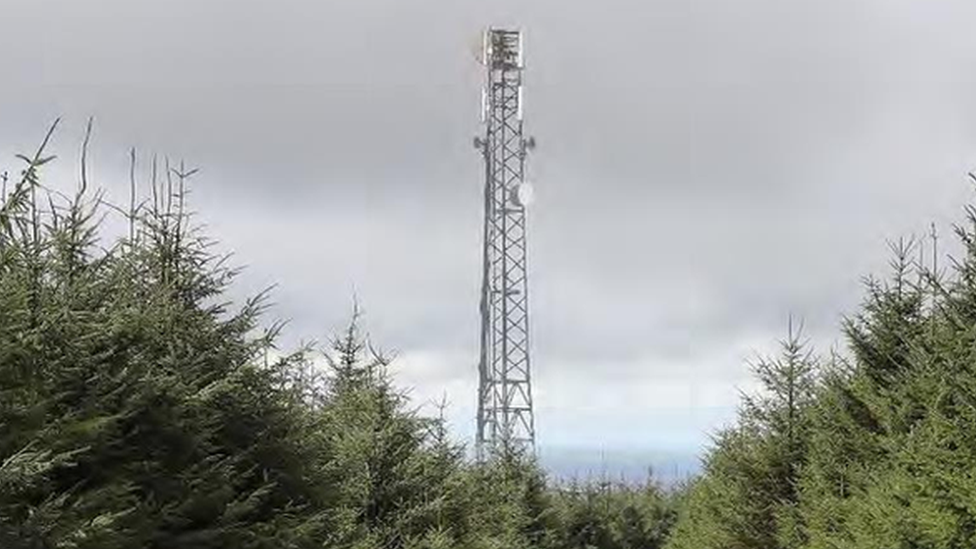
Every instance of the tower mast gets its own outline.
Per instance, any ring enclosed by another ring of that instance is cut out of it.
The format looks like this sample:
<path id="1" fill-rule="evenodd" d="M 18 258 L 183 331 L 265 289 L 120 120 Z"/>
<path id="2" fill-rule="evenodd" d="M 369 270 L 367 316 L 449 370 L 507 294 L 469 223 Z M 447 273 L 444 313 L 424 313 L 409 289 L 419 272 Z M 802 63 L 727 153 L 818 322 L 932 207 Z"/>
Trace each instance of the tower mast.
<path id="1" fill-rule="evenodd" d="M 486 70 L 483 109 L 484 135 L 475 139 L 475 145 L 483 154 L 485 163 L 483 265 L 481 305 L 481 337 L 476 444 L 479 458 L 490 448 L 533 447 L 535 436 L 531 383 L 526 235 L 526 208 L 531 196 L 531 188 L 525 183 L 525 162 L 528 151 L 534 147 L 534 140 L 523 138 L 523 114 L 522 93 L 524 62 L 523 34 L 519 31 L 490 29 L 485 33 L 483 60 Z"/>

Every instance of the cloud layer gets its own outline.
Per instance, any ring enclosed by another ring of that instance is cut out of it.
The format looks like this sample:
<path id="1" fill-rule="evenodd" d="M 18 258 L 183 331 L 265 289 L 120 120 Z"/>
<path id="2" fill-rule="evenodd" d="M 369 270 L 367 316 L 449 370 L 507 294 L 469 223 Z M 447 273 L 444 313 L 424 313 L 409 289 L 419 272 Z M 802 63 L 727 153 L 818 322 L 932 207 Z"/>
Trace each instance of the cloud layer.
<path id="1" fill-rule="evenodd" d="M 81 131 L 89 114 L 98 120 L 92 159 L 99 182 L 124 201 L 129 147 L 186 159 L 201 168 L 192 202 L 224 247 L 249 267 L 237 290 L 243 295 L 276 282 L 277 315 L 292 319 L 289 343 L 326 336 L 347 318 L 353 294 L 365 305 L 373 339 L 402 353 L 399 375 L 426 401 L 447 392 L 458 437 L 470 434 L 476 376 L 481 170 L 469 139 L 478 132 L 479 68 L 474 59 L 482 26 L 515 22 L 528 30 L 527 125 L 540 142 L 528 168 L 539 196 L 530 221 L 533 324 L 539 435 L 543 444 L 698 450 L 710 431 L 732 418 L 738 389 L 750 387 L 744 359 L 753 350 L 774 350 L 790 313 L 806 318 L 807 333 L 823 348 L 836 341 L 839 316 L 858 305 L 861 275 L 883 272 L 887 256 L 884 239 L 925 231 L 932 220 L 945 229 L 971 194 L 963 176 L 976 162 L 976 36 L 969 28 L 976 6 L 967 1 L 831 0 L 804 3 L 699 1 L 508 2 L 363 0 L 247 2 L 179 0 L 169 2 L 14 0 L 5 4 L 0 40 L 0 160 L 32 147 L 55 115 L 68 117 L 54 147 L 67 159 L 55 169 L 72 185 Z"/>

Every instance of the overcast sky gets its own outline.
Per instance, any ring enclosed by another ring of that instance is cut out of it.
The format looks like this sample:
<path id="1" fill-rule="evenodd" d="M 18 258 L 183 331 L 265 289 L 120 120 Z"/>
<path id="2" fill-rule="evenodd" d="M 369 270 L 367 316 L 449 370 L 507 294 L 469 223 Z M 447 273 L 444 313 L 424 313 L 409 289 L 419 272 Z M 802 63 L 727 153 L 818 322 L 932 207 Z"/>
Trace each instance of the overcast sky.
<path id="1" fill-rule="evenodd" d="M 527 168 L 537 193 L 529 224 L 537 427 L 542 450 L 571 447 L 608 451 L 696 453 L 733 414 L 739 391 L 750 387 L 745 358 L 774 349 L 791 313 L 804 318 L 808 334 L 824 352 L 837 340 L 839 319 L 860 302 L 862 275 L 883 273 L 888 256 L 884 240 L 926 231 L 930 221 L 946 230 L 973 193 L 963 176 L 976 165 L 976 6 L 972 0 L 608 0 L 595 1 L 343 0 L 167 0 L 4 0 L 0 13 L 0 165 L 14 167 L 12 154 L 33 148 L 55 116 L 66 117 L 53 147 L 62 157 L 51 185 L 72 187 L 85 119 L 96 117 L 92 166 L 96 181 L 124 203 L 128 148 L 182 159 L 199 168 L 192 201 L 214 236 L 248 268 L 235 291 L 240 295 L 277 283 L 275 316 L 291 319 L 287 343 L 324 338 L 343 325 L 355 294 L 366 310 L 367 330 L 380 346 L 400 352 L 397 375 L 421 401 L 448 395 L 452 427 L 462 439 L 473 433 L 477 357 L 482 168 L 470 139 L 480 131 L 480 33 L 486 25 L 520 25 L 527 34 L 526 127 L 539 143 Z"/>

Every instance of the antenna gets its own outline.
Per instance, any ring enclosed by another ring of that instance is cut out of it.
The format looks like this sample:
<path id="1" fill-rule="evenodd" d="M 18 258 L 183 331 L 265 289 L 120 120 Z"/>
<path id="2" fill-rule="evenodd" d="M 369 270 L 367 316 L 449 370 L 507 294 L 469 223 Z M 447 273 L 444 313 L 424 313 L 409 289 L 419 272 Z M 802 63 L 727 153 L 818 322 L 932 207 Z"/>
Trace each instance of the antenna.
<path id="1" fill-rule="evenodd" d="M 526 210 L 532 198 L 532 187 L 525 180 L 526 152 L 535 146 L 535 140 L 523 138 L 522 90 L 524 59 L 523 35 L 520 31 L 489 29 L 484 36 L 484 62 L 486 73 L 484 96 L 484 134 L 474 139 L 475 147 L 481 150 L 485 165 L 483 259 L 481 305 L 481 348 L 480 352 L 476 450 L 480 460 L 488 449 L 508 451 L 518 446 L 534 449 L 535 434 L 531 385 L 526 230 Z"/>

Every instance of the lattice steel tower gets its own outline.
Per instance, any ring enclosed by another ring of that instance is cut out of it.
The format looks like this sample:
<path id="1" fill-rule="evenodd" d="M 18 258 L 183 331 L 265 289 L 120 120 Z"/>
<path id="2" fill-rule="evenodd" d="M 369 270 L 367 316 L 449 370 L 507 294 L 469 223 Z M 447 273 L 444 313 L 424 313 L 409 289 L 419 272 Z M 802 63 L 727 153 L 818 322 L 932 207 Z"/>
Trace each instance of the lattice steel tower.
<path id="1" fill-rule="evenodd" d="M 524 62 L 523 34 L 519 31 L 490 29 L 484 35 L 483 62 L 486 68 L 486 79 L 482 102 L 484 135 L 475 139 L 475 146 L 482 152 L 485 162 L 483 268 L 481 304 L 481 340 L 479 394 L 476 444 L 479 457 L 483 457 L 486 449 L 519 445 L 533 447 L 535 439 L 531 383 L 526 235 L 526 207 L 531 199 L 531 187 L 525 182 L 525 164 L 527 152 L 534 147 L 534 140 L 523 138 L 523 114 L 522 93 Z"/>

